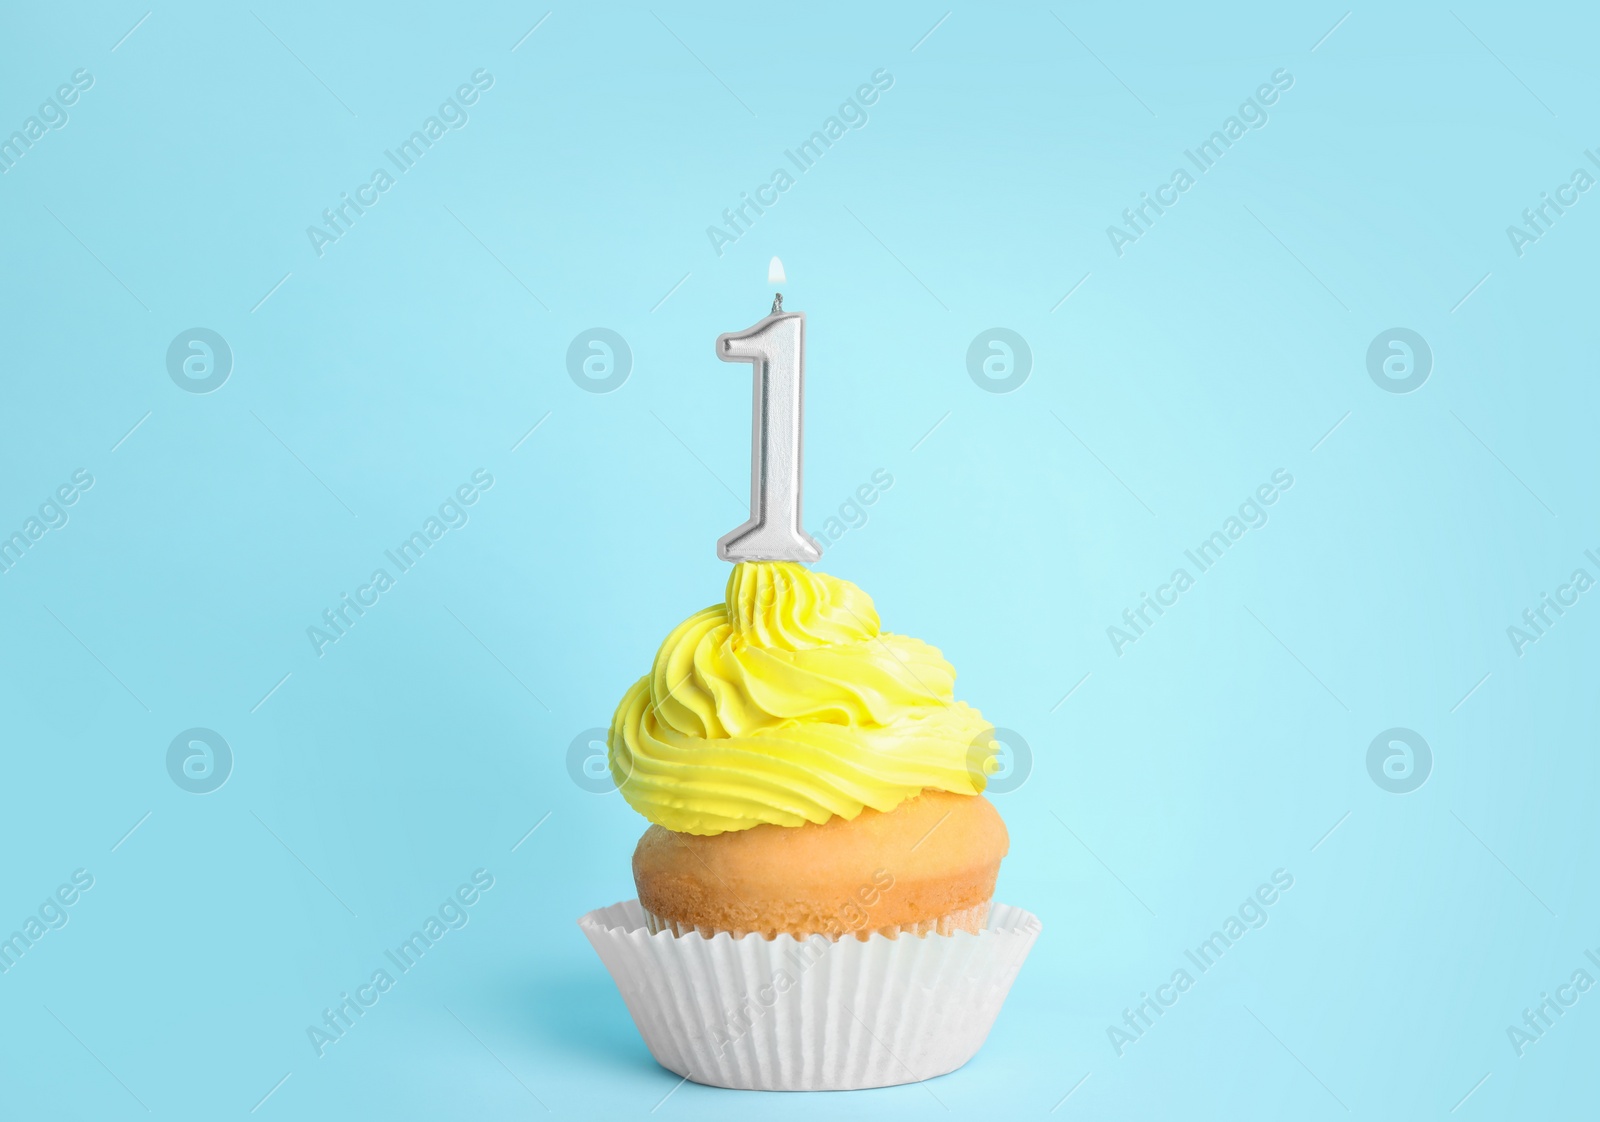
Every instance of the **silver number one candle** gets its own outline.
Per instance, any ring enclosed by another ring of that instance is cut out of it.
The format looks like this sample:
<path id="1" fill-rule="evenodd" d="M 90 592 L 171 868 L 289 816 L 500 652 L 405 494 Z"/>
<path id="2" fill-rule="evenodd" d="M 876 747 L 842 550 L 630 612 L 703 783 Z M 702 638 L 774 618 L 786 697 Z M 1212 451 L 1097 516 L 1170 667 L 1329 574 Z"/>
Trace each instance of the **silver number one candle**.
<path id="1" fill-rule="evenodd" d="M 715 344 L 719 360 L 751 364 L 753 368 L 753 399 L 750 520 L 718 540 L 718 557 L 731 562 L 777 560 L 815 563 L 821 556 L 820 546 L 802 529 L 802 434 L 805 314 L 782 311 L 782 293 L 775 297 L 771 314 L 746 330 L 719 335 Z"/>

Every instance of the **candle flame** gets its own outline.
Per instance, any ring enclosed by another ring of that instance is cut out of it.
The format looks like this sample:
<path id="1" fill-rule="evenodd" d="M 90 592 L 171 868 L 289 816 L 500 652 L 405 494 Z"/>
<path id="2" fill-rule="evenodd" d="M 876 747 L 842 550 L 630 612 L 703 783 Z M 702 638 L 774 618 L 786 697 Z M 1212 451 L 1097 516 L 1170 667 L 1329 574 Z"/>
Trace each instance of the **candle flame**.
<path id="1" fill-rule="evenodd" d="M 769 284 L 778 283 L 786 283 L 786 277 L 783 264 L 779 258 L 774 255 L 769 263 L 767 280 Z"/>

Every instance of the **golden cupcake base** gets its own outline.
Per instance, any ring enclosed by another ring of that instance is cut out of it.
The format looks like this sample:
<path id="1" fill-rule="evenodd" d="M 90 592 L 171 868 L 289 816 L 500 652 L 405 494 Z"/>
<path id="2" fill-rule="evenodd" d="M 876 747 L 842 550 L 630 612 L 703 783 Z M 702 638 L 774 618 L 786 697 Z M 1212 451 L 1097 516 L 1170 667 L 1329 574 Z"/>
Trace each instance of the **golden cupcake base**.
<path id="1" fill-rule="evenodd" d="M 643 834 L 634 854 L 633 869 L 640 902 L 654 930 L 701 934 L 822 936 L 830 939 L 981 931 L 1008 841 L 1007 829 L 991 804 L 983 797 L 928 790 L 885 813 L 867 809 L 853 819 L 795 826 L 764 825 L 708 836 L 679 833 L 653 825 Z"/>

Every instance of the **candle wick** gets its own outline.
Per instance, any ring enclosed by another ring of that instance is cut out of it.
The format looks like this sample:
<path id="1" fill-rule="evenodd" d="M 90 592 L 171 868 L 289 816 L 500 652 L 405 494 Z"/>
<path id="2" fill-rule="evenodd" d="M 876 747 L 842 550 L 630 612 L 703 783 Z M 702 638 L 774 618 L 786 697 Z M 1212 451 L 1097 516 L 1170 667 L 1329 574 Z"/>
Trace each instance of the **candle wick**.
<path id="1" fill-rule="evenodd" d="M 782 312 L 783 296 L 781 292 L 777 292 L 774 296 L 771 313 L 775 315 Z"/>

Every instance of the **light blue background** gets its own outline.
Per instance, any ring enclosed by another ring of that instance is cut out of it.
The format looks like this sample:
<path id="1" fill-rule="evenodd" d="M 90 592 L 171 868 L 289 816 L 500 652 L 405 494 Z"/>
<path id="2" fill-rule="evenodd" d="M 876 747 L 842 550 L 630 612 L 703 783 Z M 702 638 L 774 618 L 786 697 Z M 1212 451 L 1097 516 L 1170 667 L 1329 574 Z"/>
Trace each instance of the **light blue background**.
<path id="1" fill-rule="evenodd" d="M 0 934 L 83 867 L 96 884 L 0 981 L 0 1114 L 26 1118 L 443 1118 L 808 1116 L 818 1108 L 904 1118 L 993 1109 L 1062 1117 L 1505 1118 L 1585 1109 L 1600 1026 L 1600 992 L 1585 997 L 1519 1058 L 1505 1032 L 1597 948 L 1594 592 L 1519 657 L 1505 631 L 1600 547 L 1594 484 L 1594 273 L 1600 198 L 1587 195 L 1519 258 L 1504 231 L 1597 147 L 1592 15 L 1579 6 L 1345 7 L 1148 5 L 1117 11 L 796 4 L 555 9 L 515 6 L 269 3 L 264 6 L 14 5 L 1 19 L 0 130 L 9 133 L 80 66 L 95 84 L 0 182 L 5 247 L 0 526 L 9 534 L 79 468 L 96 483 L 0 582 L 0 697 L 5 715 Z M 872 593 L 886 626 L 936 643 L 960 671 L 959 693 L 1032 746 L 1032 775 L 998 804 L 1013 838 L 997 895 L 1038 913 L 1045 930 L 983 1053 L 952 1077 L 844 1099 L 745 1095 L 680 1082 L 653 1064 L 574 919 L 633 893 L 628 859 L 643 822 L 616 797 L 581 790 L 565 762 L 574 735 L 601 724 L 674 623 L 722 594 L 713 541 L 744 518 L 749 377 L 713 360 L 712 338 L 761 318 L 770 254 L 788 265 L 787 306 L 808 313 L 807 524 L 815 527 L 880 467 L 896 481 L 822 563 Z M 479 867 L 496 879 L 469 917 L 319 1059 L 305 1031 Z M 428 556 L 319 659 L 305 632 L 479 467 L 495 484 Z M 304 232 L 481 66 L 495 83 L 450 133 L 319 259 Z M 1135 644 L 1116 655 L 1105 631 L 1279 467 L 1295 486 Z M 894 87 L 721 258 L 704 232 L 880 67 Z M 1106 1032 L 1278 867 L 1295 887 L 1121 1057 Z M 1280 66 L 1294 87 L 1121 258 L 1105 233 Z M 168 778 L 167 744 L 194 725 L 218 730 L 235 754 L 227 785 L 201 797 Z M 597 324 L 629 340 L 634 369 L 613 394 L 584 393 L 566 373 L 568 343 Z M 987 394 L 966 373 L 968 343 L 996 324 L 1027 338 L 1035 366 L 1020 390 Z M 1416 393 L 1385 393 L 1367 374 L 1368 343 L 1395 325 L 1422 333 L 1435 363 Z M 167 345 L 194 325 L 226 337 L 235 365 L 220 390 L 193 395 L 168 377 Z M 1365 762 L 1374 735 L 1400 725 L 1427 739 L 1433 774 L 1410 795 L 1380 790 Z"/>

